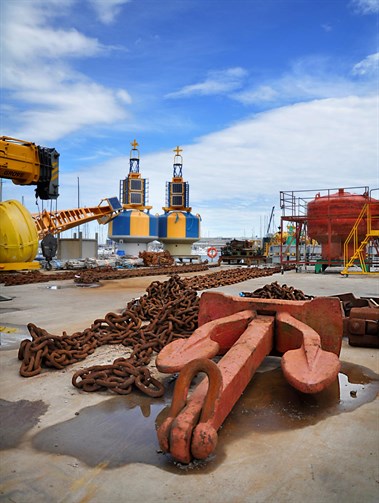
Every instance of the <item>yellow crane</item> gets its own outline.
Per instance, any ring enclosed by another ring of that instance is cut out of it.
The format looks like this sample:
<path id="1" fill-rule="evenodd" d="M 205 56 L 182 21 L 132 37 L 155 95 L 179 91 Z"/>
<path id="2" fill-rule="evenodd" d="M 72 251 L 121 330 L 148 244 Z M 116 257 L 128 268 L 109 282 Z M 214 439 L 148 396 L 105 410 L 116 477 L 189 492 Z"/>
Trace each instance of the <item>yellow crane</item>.
<path id="1" fill-rule="evenodd" d="M 45 211 L 33 215 L 19 202 L 15 200 L 0 202 L 0 219 L 1 223 L 0 238 L 0 270 L 10 270 L 35 269 L 40 267 L 40 263 L 33 261 L 38 251 L 38 241 L 41 240 L 43 253 L 49 264 L 56 251 L 56 239 L 54 235 L 88 222 L 97 220 L 102 224 L 106 224 L 121 212 L 124 208 L 116 196 L 102 200 L 98 206 L 55 211 Z M 55 148 L 41 147 L 32 142 L 21 140 L 3 135 L 0 139 L 0 177 L 12 180 L 15 185 L 36 185 L 36 197 L 45 200 L 58 199 L 59 154 Z"/>
<path id="2" fill-rule="evenodd" d="M 15 185 L 36 185 L 36 196 L 43 200 L 57 199 L 59 195 L 58 191 L 59 185 L 59 158 L 60 154 L 53 148 L 39 146 L 32 142 L 21 140 L 6 136 L 0 137 L 0 177 L 12 180 Z"/>
<path id="3" fill-rule="evenodd" d="M 80 225 L 96 220 L 102 224 L 106 224 L 114 218 L 124 209 L 116 196 L 102 200 L 98 206 L 92 207 L 86 207 L 49 212 L 45 210 L 39 214 L 31 214 L 19 201 L 11 200 L 0 203 L 0 219 L 1 223 L 0 242 L 0 270 L 36 269 L 40 267 L 39 262 L 33 262 L 38 250 L 38 243 L 41 239 L 42 251 L 49 264 L 56 252 L 57 246 L 55 235 Z"/>

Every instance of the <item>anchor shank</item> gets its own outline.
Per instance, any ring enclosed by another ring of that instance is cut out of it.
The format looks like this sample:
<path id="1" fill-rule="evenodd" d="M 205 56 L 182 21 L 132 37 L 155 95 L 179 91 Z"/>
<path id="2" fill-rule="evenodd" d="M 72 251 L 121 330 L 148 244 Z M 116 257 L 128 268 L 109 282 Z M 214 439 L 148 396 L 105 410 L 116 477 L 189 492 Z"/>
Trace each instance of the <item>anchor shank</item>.
<path id="1" fill-rule="evenodd" d="M 247 328 L 227 353 L 219 362 L 217 366 L 222 376 L 222 388 L 219 398 L 214 401 L 213 411 L 208 405 L 206 413 L 202 410 L 208 391 L 208 379 L 204 379 L 195 389 L 187 401 L 186 405 L 177 415 L 170 425 L 170 433 L 165 429 L 158 433 L 161 446 L 168 450 L 174 458 L 187 464 L 191 458 L 191 453 L 201 460 L 209 455 L 210 448 L 203 445 L 203 439 L 201 435 L 193 436 L 194 429 L 199 427 L 206 431 L 217 431 L 236 403 L 264 358 L 271 352 L 273 346 L 274 318 L 270 316 L 259 316 L 250 322 Z M 169 442 L 160 439 L 169 437 Z M 173 398 L 172 409 L 176 409 Z M 212 448 L 217 443 L 214 439 Z M 187 367 L 191 367 L 191 361 Z"/>
<path id="2" fill-rule="evenodd" d="M 225 419 L 232 409 L 251 380 L 254 374 L 266 356 L 272 351 L 274 330 L 274 318 L 269 316 L 257 316 L 249 325 L 245 331 L 238 340 L 219 362 L 218 365 L 222 374 L 223 382 L 222 394 L 214 412 L 214 417 L 211 422 L 213 426 L 216 430 L 220 427 Z"/>

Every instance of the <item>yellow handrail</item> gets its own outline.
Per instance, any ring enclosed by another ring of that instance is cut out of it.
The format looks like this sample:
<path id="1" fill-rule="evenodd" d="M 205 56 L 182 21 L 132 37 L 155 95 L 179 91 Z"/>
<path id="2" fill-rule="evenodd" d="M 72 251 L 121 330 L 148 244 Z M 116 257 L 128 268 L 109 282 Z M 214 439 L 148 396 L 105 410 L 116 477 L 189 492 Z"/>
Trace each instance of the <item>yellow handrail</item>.
<path id="1" fill-rule="evenodd" d="M 351 265 L 347 265 L 352 261 L 348 257 L 349 253 L 348 252 L 350 242 L 353 238 L 353 256 L 354 256 L 357 248 L 358 238 L 358 228 L 364 216 L 367 211 L 367 202 L 363 207 L 358 217 L 349 234 L 344 243 L 344 267 L 345 269 Z"/>
<path id="2" fill-rule="evenodd" d="M 372 228 L 372 219 L 371 204 L 379 204 L 377 203 L 366 203 L 363 207 L 347 238 L 344 243 L 344 268 L 341 272 L 341 274 L 345 275 L 349 273 L 348 269 L 353 266 L 356 259 L 359 259 L 361 268 L 361 272 L 354 272 L 354 274 L 369 274 L 365 260 L 365 257 L 363 252 L 367 245 L 371 237 L 378 237 L 379 231 Z M 359 244 L 358 228 L 365 216 L 366 216 L 366 236 Z M 349 259 L 349 244 L 350 246 L 352 240 L 353 250 L 352 255 Z"/>

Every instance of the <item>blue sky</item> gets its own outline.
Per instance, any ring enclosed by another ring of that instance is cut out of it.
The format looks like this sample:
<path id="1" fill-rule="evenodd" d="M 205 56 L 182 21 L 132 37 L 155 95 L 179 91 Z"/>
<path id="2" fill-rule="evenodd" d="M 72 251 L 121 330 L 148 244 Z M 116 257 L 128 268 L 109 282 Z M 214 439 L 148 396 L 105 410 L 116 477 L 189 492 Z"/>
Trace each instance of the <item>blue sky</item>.
<path id="1" fill-rule="evenodd" d="M 80 180 L 81 205 L 94 206 L 104 197 L 118 195 L 119 181 L 128 174 L 130 143 L 135 137 L 140 146 L 142 176 L 149 179 L 149 201 L 155 213 L 161 213 L 165 202 L 165 182 L 172 178 L 173 148 L 179 145 L 183 148 L 183 176 L 190 184 L 190 203 L 194 212 L 202 216 L 202 236 L 249 236 L 261 233 L 274 205 L 276 225 L 280 223 L 279 191 L 360 186 L 379 187 L 379 108 L 378 104 L 379 74 L 378 40 L 379 0 L 0 0 L 2 29 L 1 50 L 1 134 L 55 147 L 60 153 L 60 188 L 59 209 L 75 207 L 77 203 L 77 176 Z M 29 210 L 35 211 L 33 188 L 15 186 L 7 180 L 3 187 L 3 199 L 23 199 Z"/>

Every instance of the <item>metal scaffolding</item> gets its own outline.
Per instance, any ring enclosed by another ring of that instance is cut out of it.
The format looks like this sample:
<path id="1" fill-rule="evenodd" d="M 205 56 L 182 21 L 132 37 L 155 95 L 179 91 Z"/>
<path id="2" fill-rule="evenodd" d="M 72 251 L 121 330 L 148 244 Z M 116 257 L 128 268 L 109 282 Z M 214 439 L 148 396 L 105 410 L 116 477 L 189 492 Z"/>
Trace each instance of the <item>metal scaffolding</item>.
<path id="1" fill-rule="evenodd" d="M 331 200 L 335 197 L 336 192 L 347 191 L 346 194 L 363 194 L 370 201 L 371 197 L 368 196 L 370 192 L 367 186 L 354 187 L 304 190 L 292 191 L 280 191 L 280 205 L 282 212 L 280 230 L 280 263 L 283 265 L 289 262 L 294 263 L 298 266 L 305 266 L 310 265 L 315 266 L 317 272 L 324 271 L 327 267 L 336 266 L 343 267 L 347 265 L 349 259 L 345 259 L 343 252 L 338 260 L 330 256 L 322 257 L 314 253 L 315 242 L 310 240 L 308 236 L 308 225 L 312 223 L 311 218 L 308 213 L 308 203 L 319 197 L 323 197 L 326 201 Z M 335 226 L 335 214 L 327 212 L 323 217 L 325 220 L 327 229 L 324 238 L 326 245 L 330 246 L 332 242 L 332 222 Z M 377 223 L 373 224 L 370 218 L 370 237 L 367 243 L 372 243 L 370 239 L 375 238 L 377 243 L 378 236 L 371 232 L 378 229 Z M 348 216 L 350 208 L 347 206 L 347 215 L 339 214 L 339 218 L 343 219 Z M 362 248 L 359 256 L 354 258 L 355 265 L 364 252 Z M 375 256 L 379 256 L 376 248 Z M 290 229 L 289 234 L 285 231 Z M 367 263 L 366 258 L 363 262 Z"/>

